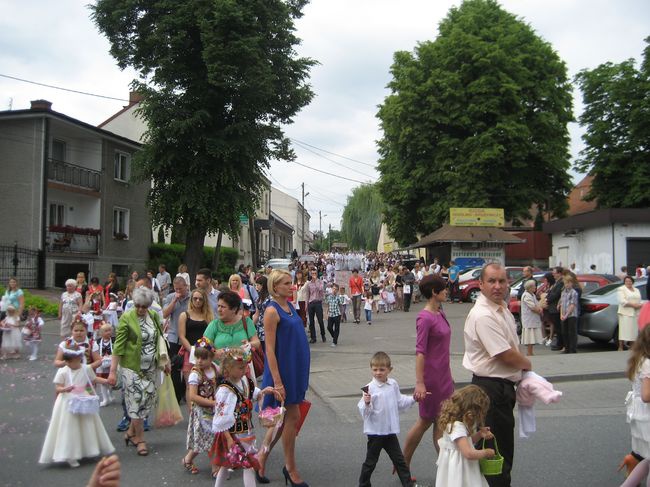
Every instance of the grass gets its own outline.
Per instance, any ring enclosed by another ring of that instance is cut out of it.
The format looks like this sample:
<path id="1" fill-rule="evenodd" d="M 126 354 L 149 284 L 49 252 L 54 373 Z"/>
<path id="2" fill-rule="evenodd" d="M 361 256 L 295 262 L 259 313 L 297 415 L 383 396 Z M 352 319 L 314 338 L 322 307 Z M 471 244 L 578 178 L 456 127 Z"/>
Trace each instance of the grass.
<path id="1" fill-rule="evenodd" d="M 25 302 L 25 310 L 29 309 L 29 307 L 34 306 L 40 310 L 42 314 L 56 317 L 58 314 L 58 302 L 53 302 L 49 300 L 42 297 L 33 295 L 28 291 L 23 290 L 24 294 Z M 0 286 L 0 295 L 4 295 L 5 291 L 4 287 Z"/>

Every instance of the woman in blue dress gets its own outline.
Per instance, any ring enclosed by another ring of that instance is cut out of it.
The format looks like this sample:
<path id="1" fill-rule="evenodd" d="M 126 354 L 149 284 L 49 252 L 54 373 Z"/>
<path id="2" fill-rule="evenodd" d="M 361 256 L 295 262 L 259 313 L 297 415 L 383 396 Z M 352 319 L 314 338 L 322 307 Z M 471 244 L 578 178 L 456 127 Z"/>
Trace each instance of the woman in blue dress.
<path id="1" fill-rule="evenodd" d="M 290 482 L 292 486 L 308 487 L 299 474 L 295 460 L 296 425 L 300 417 L 299 404 L 304 400 L 309 381 L 310 351 L 302 320 L 294 307 L 287 299 L 292 296 L 292 279 L 290 273 L 284 270 L 274 270 L 268 277 L 267 286 L 272 299 L 264 314 L 264 326 L 266 342 L 266 356 L 262 387 L 273 386 L 274 396 L 265 396 L 264 407 L 277 407 L 282 401 L 286 410 L 282 433 L 282 439 L 285 461 L 283 472 L 286 481 Z M 263 469 L 258 474 L 263 477 Z M 268 455 L 267 451 L 263 459 Z"/>

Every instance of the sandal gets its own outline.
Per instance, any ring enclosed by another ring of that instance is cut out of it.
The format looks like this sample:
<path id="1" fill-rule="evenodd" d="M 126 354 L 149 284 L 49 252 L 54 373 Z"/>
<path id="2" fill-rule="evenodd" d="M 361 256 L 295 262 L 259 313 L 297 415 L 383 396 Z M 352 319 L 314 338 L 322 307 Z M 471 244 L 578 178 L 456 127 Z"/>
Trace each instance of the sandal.
<path id="1" fill-rule="evenodd" d="M 150 453 L 149 452 L 147 448 L 147 445 L 145 441 L 141 441 L 136 443 L 135 444 L 137 450 L 137 454 L 140 456 L 146 456 Z M 139 444 L 140 445 L 142 444 L 146 445 L 142 448 L 139 448 Z"/>
<path id="2" fill-rule="evenodd" d="M 192 462 L 187 462 L 186 457 L 182 457 L 182 464 L 185 469 L 186 470 L 193 475 L 199 474 L 199 470 L 197 466 Z"/>
<path id="3" fill-rule="evenodd" d="M 135 435 L 128 435 L 128 433 L 127 432 L 124 436 L 125 445 L 128 447 L 129 445 L 136 446 L 136 443 L 133 442 L 133 437 L 134 439 Z"/>

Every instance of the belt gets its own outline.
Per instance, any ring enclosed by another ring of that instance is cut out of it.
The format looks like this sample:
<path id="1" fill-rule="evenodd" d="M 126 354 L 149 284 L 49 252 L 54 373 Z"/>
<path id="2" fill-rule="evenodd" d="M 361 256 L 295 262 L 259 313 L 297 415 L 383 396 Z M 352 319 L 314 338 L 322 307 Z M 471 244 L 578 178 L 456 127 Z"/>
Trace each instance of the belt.
<path id="1" fill-rule="evenodd" d="M 490 381 L 499 382 L 507 384 L 513 387 L 517 384 L 516 383 L 510 380 L 504 378 L 490 377 L 478 376 L 474 374 L 473 373 L 473 378 Z"/>

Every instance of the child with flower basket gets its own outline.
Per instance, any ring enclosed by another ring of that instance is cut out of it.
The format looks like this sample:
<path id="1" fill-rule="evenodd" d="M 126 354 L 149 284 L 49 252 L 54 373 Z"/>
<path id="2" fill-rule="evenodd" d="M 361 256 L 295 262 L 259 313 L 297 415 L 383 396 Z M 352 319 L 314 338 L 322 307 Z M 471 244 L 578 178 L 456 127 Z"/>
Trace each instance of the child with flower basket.
<path id="1" fill-rule="evenodd" d="M 273 392 L 273 387 L 268 387 L 262 390 L 254 386 L 253 381 L 246 376 L 247 367 L 252 357 L 250 353 L 237 348 L 227 350 L 221 364 L 224 377 L 220 382 L 216 394 L 216 402 L 212 428 L 215 434 L 215 438 L 209 453 L 213 464 L 226 468 L 220 468 L 216 478 L 215 487 L 224 486 L 228 476 L 228 469 L 243 469 L 244 486 L 255 486 L 255 470 L 259 469 L 259 463 L 256 456 L 255 436 L 251 420 L 253 409 L 253 401 L 259 400 L 262 395 Z"/>

